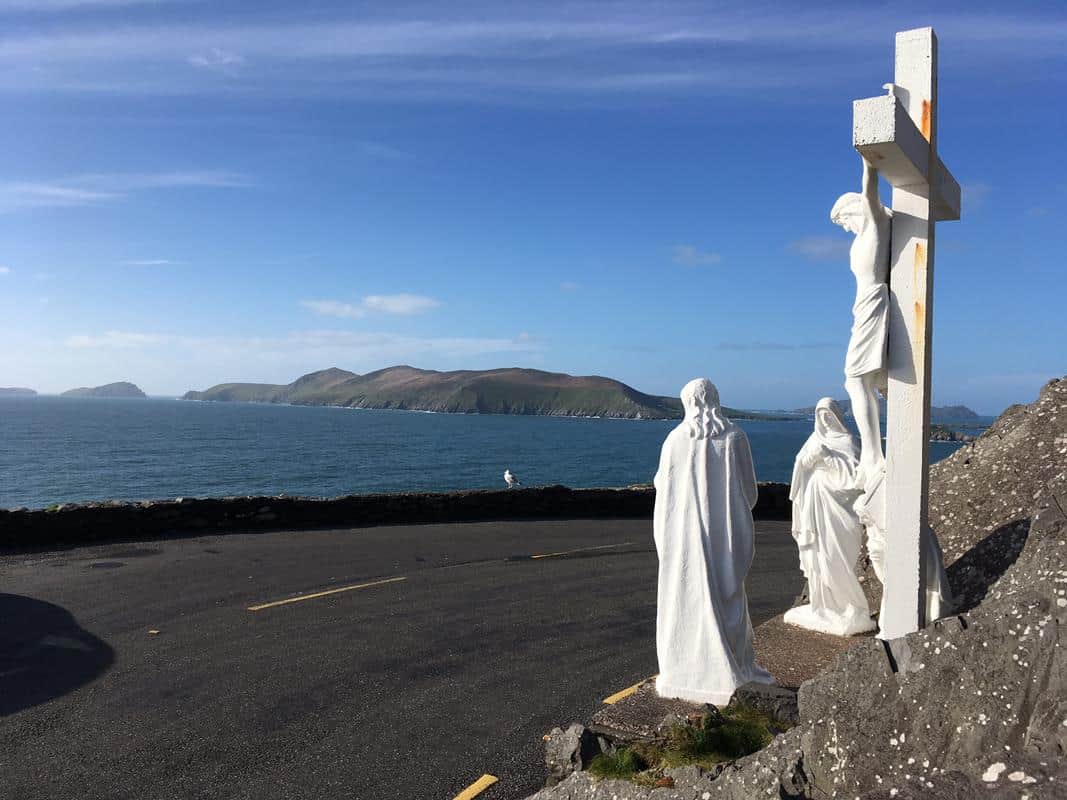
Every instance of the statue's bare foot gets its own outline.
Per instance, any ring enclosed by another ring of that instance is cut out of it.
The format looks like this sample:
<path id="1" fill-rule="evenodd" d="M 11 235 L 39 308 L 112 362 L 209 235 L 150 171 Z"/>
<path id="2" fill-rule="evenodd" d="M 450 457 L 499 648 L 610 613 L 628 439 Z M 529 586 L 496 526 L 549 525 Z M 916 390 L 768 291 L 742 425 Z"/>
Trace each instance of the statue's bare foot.
<path id="1" fill-rule="evenodd" d="M 863 492 L 869 494 L 876 488 L 879 481 L 883 478 L 885 471 L 885 465 L 884 461 L 874 461 L 866 463 L 862 461 L 858 464 L 854 484 L 854 488 Z"/>
<path id="2" fill-rule="evenodd" d="M 866 473 L 865 466 L 862 462 L 857 465 L 854 477 L 853 485 L 853 489 L 863 492 L 865 491 L 866 481 Z"/>

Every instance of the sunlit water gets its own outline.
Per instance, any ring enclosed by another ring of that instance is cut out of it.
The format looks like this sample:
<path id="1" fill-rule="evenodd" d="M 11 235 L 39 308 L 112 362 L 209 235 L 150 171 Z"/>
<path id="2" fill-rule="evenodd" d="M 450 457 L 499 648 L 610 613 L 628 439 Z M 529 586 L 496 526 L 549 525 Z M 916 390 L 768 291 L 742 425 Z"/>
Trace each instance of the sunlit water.
<path id="1" fill-rule="evenodd" d="M 562 484 L 574 487 L 621 486 L 652 481 L 661 442 L 676 422 L 585 419 L 492 415 L 461 415 L 248 404 L 199 403 L 165 399 L 133 400 L 39 397 L 0 399 L 0 507 L 42 507 L 55 503 L 110 499 L 131 500 L 175 497 L 279 494 L 325 496 L 382 491 L 429 491 L 501 487 L 504 468 L 509 466 L 525 485 Z M 789 481 L 794 456 L 811 431 L 809 420 L 740 422 L 750 438 L 759 480 Z M 931 458 L 937 461 L 957 449 L 957 444 L 931 443 Z"/>

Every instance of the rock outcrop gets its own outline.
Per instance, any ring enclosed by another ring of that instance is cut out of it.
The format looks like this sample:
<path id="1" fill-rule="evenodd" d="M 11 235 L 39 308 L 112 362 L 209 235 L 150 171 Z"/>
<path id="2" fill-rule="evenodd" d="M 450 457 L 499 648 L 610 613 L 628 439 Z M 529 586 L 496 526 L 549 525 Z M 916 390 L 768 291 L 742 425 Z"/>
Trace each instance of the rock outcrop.
<path id="1" fill-rule="evenodd" d="M 846 798 L 881 800 L 912 798 L 1064 798 L 1067 794 L 1067 415 L 1067 380 L 1048 383 L 1035 404 L 1010 408 L 983 437 L 933 469 L 930 518 L 939 531 L 954 588 L 963 600 L 964 612 L 889 644 L 867 639 L 846 650 L 832 667 L 802 685 L 799 696 L 800 724 L 760 752 L 732 764 L 716 776 L 693 769 L 675 776 L 675 787 L 651 790 L 615 781 L 596 783 L 584 772 L 536 795 L 539 800 L 657 799 Z"/>

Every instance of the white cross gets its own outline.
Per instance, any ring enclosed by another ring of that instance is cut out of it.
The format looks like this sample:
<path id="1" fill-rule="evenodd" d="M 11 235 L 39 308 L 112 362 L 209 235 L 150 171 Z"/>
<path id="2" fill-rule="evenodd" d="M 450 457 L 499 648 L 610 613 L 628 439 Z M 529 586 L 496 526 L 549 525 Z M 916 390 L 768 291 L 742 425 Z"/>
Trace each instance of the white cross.
<path id="1" fill-rule="evenodd" d="M 960 187 L 937 155 L 937 39 L 931 27 L 896 33 L 895 78 L 888 95 L 854 102 L 854 146 L 892 184 L 892 221 L 886 449 L 884 598 L 880 623 L 880 638 L 892 639 L 922 628 L 926 624 L 921 532 L 927 526 L 932 324 L 935 222 L 960 219 Z"/>

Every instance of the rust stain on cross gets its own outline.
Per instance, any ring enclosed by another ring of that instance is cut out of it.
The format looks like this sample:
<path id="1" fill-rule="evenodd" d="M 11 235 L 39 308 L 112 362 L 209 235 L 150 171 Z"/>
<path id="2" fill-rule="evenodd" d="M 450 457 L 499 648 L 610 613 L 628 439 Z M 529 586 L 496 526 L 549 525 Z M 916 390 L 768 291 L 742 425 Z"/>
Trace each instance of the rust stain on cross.
<path id="1" fill-rule="evenodd" d="M 926 340 L 926 327 L 925 294 L 927 274 L 927 258 L 925 244 L 916 241 L 913 264 L 913 284 L 912 288 L 915 298 L 913 309 L 914 314 L 912 336 L 913 352 L 915 360 L 916 375 L 921 374 L 920 366 L 924 361 L 924 355 Z"/>

